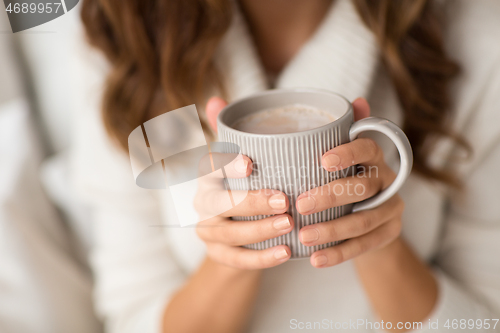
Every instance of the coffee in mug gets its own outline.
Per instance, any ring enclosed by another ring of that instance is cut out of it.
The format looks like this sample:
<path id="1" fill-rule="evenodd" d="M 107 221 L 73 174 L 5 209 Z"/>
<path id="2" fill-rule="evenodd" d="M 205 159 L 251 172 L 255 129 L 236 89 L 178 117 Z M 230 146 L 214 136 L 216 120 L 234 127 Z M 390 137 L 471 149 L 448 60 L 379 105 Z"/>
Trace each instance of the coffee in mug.
<path id="1" fill-rule="evenodd" d="M 233 128 L 243 132 L 261 134 L 278 134 L 298 132 L 309 130 L 322 126 L 337 120 L 332 114 L 320 109 L 310 106 L 302 104 L 293 104 L 275 108 L 265 109 L 243 117 L 233 125 Z"/>

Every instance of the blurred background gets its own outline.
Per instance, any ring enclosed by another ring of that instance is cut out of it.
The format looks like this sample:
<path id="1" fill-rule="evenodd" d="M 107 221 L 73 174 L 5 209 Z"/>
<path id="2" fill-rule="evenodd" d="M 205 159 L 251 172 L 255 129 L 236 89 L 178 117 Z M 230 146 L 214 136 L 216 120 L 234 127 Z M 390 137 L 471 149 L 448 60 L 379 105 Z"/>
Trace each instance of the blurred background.
<path id="1" fill-rule="evenodd" d="M 92 276 L 86 264 L 89 234 L 85 222 L 89 214 L 85 207 L 77 204 L 68 177 L 68 158 L 72 144 L 72 131 L 77 112 L 85 112 L 87 93 L 94 88 L 83 64 L 90 53 L 84 39 L 79 19 L 79 6 L 59 18 L 37 27 L 13 34 L 2 2 L 0 9 L 0 332 L 101 332 L 101 325 L 92 308 Z"/>

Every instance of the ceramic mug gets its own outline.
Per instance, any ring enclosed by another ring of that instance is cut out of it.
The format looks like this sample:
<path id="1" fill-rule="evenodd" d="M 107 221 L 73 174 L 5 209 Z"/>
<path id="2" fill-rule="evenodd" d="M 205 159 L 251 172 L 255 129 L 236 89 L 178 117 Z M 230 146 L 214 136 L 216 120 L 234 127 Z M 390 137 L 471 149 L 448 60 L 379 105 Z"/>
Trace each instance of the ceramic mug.
<path id="1" fill-rule="evenodd" d="M 265 241 L 244 246 L 258 250 L 284 244 L 290 246 L 292 258 L 308 257 L 315 251 L 336 245 L 340 242 L 334 242 L 313 246 L 305 246 L 299 240 L 299 230 L 307 225 L 329 221 L 353 212 L 375 208 L 393 196 L 401 187 L 410 173 L 413 162 L 411 146 L 404 132 L 397 126 L 386 119 L 371 117 L 354 122 L 353 106 L 344 96 L 324 90 L 300 88 L 296 89 L 269 90 L 237 101 L 225 107 L 220 113 L 217 120 L 219 141 L 233 143 L 226 146 L 224 153 L 240 153 L 249 157 L 253 162 L 254 171 L 247 179 L 227 179 L 230 190 L 251 190 L 274 189 L 282 191 L 288 196 L 290 204 L 288 212 L 295 220 L 295 227 L 290 233 Z M 297 197 L 302 193 L 319 186 L 325 185 L 339 178 L 354 175 L 355 166 L 346 169 L 333 172 L 326 171 L 321 164 L 322 155 L 334 147 L 351 141 L 357 138 L 359 134 L 366 131 L 381 132 L 391 139 L 398 149 L 400 157 L 400 167 L 396 178 L 391 185 L 374 196 L 359 203 L 336 207 L 309 215 L 301 215 L 297 210 L 295 204 Z M 241 118 L 265 109 L 276 108 L 293 104 L 307 105 L 331 113 L 337 120 L 320 127 L 300 132 L 281 134 L 259 134 L 242 132 L 231 127 Z M 269 216 L 260 215 L 249 217 L 233 217 L 234 220 L 258 220 Z"/>

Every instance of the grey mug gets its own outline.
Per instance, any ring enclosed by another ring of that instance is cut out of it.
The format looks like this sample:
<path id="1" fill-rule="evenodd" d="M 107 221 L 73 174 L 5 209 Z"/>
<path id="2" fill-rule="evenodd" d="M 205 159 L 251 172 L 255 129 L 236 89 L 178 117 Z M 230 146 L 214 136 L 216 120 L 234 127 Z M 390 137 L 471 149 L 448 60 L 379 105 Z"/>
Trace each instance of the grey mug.
<path id="1" fill-rule="evenodd" d="M 315 251 L 336 245 L 340 242 L 334 242 L 308 247 L 299 242 L 299 230 L 307 225 L 329 221 L 353 212 L 375 208 L 393 196 L 400 188 L 410 174 L 413 162 L 411 146 L 404 132 L 397 126 L 386 119 L 371 117 L 354 122 L 353 108 L 350 102 L 341 95 L 324 90 L 302 88 L 270 90 L 239 100 L 225 107 L 220 113 L 217 120 L 219 141 L 233 143 L 226 146 L 224 153 L 240 153 L 247 156 L 253 161 L 254 169 L 251 175 L 244 179 L 226 179 L 231 190 L 250 190 L 273 189 L 282 191 L 288 196 L 290 204 L 288 212 L 295 221 L 295 227 L 290 233 L 258 243 L 246 245 L 247 248 L 258 250 L 284 244 L 289 246 L 292 258 L 308 257 Z M 336 179 L 352 175 L 355 171 L 354 167 L 333 172 L 326 171 L 321 164 L 322 154 L 337 146 L 351 141 L 357 138 L 359 134 L 366 131 L 376 131 L 384 134 L 391 139 L 398 149 L 400 157 L 400 167 L 396 178 L 391 185 L 371 198 L 358 203 L 331 208 L 311 215 L 301 215 L 297 210 L 295 204 L 297 197 L 302 193 L 319 186 L 325 185 Z M 242 132 L 231 127 L 243 117 L 262 110 L 292 104 L 299 104 L 311 106 L 331 113 L 337 120 L 320 127 L 300 132 L 281 134 L 259 134 Z M 269 216 L 260 215 L 249 217 L 233 217 L 234 220 L 258 220 Z"/>

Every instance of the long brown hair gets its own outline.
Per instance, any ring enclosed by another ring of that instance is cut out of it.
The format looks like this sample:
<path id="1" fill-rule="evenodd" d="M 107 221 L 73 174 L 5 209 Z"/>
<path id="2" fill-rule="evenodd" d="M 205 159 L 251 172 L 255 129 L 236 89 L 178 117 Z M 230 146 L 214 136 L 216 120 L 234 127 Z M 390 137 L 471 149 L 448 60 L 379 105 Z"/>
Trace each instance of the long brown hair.
<path id="1" fill-rule="evenodd" d="M 127 150 L 127 138 L 132 130 L 147 120 L 164 112 L 193 103 L 203 103 L 208 88 L 213 87 L 224 91 L 223 79 L 216 69 L 213 60 L 216 47 L 231 23 L 232 12 L 230 0 L 84 0 L 81 14 L 89 42 L 103 52 L 112 65 L 108 78 L 103 100 L 103 119 L 108 133 L 117 140 L 123 148 Z M 454 185 L 459 184 L 451 173 L 431 167 L 427 161 L 436 140 L 442 137 L 448 137 L 465 147 L 463 140 L 449 129 L 449 122 L 452 110 L 448 90 L 450 80 L 458 71 L 458 66 L 445 52 L 442 32 L 443 28 L 429 0 L 353 0 L 360 17 L 373 32 L 379 43 L 383 62 L 391 78 L 404 114 L 403 128 L 411 143 L 414 153 L 414 170 L 425 177 Z"/>

